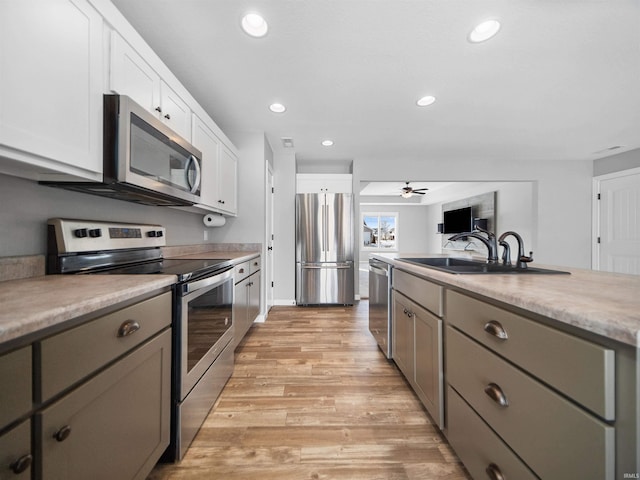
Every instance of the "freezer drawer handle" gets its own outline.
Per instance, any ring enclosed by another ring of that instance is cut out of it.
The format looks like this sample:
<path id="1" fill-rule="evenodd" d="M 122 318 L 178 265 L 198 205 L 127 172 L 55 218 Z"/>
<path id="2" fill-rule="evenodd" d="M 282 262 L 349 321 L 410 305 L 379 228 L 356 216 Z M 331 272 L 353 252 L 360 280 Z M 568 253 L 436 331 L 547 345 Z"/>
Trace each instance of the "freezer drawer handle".
<path id="1" fill-rule="evenodd" d="M 492 320 L 484 325 L 484 331 L 494 336 L 499 339 L 504 340 L 508 340 L 508 335 L 506 331 L 502 325 L 498 321 Z"/>
<path id="2" fill-rule="evenodd" d="M 127 320 L 120 326 L 117 333 L 117 337 L 122 338 L 131 335 L 140 329 L 140 325 L 137 321 L 133 320 Z"/>
<path id="3" fill-rule="evenodd" d="M 487 466 L 486 471 L 487 474 L 491 480 L 505 480 L 506 477 L 503 475 L 500 469 L 496 464 L 492 463 Z"/>
<path id="4" fill-rule="evenodd" d="M 494 383 L 491 383 L 485 387 L 484 391 L 487 396 L 496 403 L 502 407 L 507 407 L 509 404 L 508 400 L 501 387 Z"/>

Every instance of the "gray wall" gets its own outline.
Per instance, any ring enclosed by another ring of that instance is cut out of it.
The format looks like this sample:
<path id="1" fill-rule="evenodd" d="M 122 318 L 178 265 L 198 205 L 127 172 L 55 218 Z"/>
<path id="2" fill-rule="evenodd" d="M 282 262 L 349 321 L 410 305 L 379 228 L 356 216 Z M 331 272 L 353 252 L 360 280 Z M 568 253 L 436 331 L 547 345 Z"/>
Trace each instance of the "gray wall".
<path id="1" fill-rule="evenodd" d="M 56 217 L 139 223 L 161 224 L 167 228 L 167 245 L 205 244 L 202 216 L 166 207 L 152 207 L 39 185 L 35 181 L 0 175 L 0 256 L 16 256 L 46 253 L 46 219 Z"/>
<path id="2" fill-rule="evenodd" d="M 640 167 L 640 148 L 627 152 L 600 159 L 594 161 L 594 166 L 593 175 L 597 176 Z"/>
<path id="3" fill-rule="evenodd" d="M 424 205 L 412 205 L 408 206 L 400 205 L 366 205 L 360 204 L 360 214 L 356 220 L 356 224 L 358 228 L 356 232 L 358 245 L 361 241 L 360 237 L 362 224 L 359 217 L 366 212 L 398 212 L 398 245 L 399 251 L 406 253 L 429 253 L 427 238 L 430 232 L 428 230 L 430 225 L 427 219 L 427 215 L 428 207 Z M 361 262 L 367 261 L 371 250 L 364 250 L 360 249 L 359 258 Z M 380 250 L 380 252 L 385 252 L 385 250 Z M 433 226 L 434 231 L 437 227 Z"/>

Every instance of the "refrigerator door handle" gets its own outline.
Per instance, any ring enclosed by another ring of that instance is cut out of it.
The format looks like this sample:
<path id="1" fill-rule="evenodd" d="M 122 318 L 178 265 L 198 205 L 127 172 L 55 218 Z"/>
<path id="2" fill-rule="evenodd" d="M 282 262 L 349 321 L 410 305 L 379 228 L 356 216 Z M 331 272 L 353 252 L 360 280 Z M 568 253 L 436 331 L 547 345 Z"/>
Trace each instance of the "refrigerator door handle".
<path id="1" fill-rule="evenodd" d="M 321 230 L 322 228 L 321 235 L 322 239 L 321 240 L 321 250 L 324 254 L 325 250 L 325 242 L 326 220 L 326 205 L 322 204 L 321 207 L 322 207 L 321 218 Z"/>

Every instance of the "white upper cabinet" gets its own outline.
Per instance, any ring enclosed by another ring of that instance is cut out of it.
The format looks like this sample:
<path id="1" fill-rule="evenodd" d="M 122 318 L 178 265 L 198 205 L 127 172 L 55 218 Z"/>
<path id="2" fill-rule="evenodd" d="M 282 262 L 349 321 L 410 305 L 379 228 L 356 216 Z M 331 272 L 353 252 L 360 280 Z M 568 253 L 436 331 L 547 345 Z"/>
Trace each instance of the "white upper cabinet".
<path id="1" fill-rule="evenodd" d="M 220 210 L 234 215 L 237 214 L 237 158 L 231 150 L 222 144 L 219 166 L 218 170 L 219 174 L 219 180 Z"/>
<path id="2" fill-rule="evenodd" d="M 352 193 L 352 174 L 296 174 L 296 193 Z"/>
<path id="3" fill-rule="evenodd" d="M 192 144 L 202 152 L 202 170 L 201 193 L 201 204 L 210 207 L 217 207 L 219 198 L 218 185 L 218 167 L 221 142 L 211 130 L 199 117 L 193 114 Z"/>
<path id="4" fill-rule="evenodd" d="M 194 114 L 192 132 L 192 144 L 202 152 L 202 170 L 201 203 L 197 207 L 230 215 L 237 215 L 237 157 L 229 148 L 225 146 L 210 128 L 206 125 L 204 121 Z"/>
<path id="5" fill-rule="evenodd" d="M 151 112 L 160 107 L 160 77 L 140 55 L 116 32 L 111 31 L 110 88 L 112 92 L 126 95 L 130 97 L 137 103 Z"/>
<path id="6" fill-rule="evenodd" d="M 117 32 L 111 31 L 110 90 L 115 93 L 129 96 L 136 102 L 158 117 L 174 131 L 185 139 L 191 142 L 191 110 L 188 105 L 155 71 L 142 57 L 139 53 L 135 50 Z"/>
<path id="7" fill-rule="evenodd" d="M 102 98 L 104 81 L 103 44 L 103 19 L 85 0 L 40 0 L 36 1 L 0 1 L 0 158 L 0 172 L 41 180 L 56 178 L 99 180 L 102 170 Z M 50 177 L 52 172 L 63 176 Z"/>

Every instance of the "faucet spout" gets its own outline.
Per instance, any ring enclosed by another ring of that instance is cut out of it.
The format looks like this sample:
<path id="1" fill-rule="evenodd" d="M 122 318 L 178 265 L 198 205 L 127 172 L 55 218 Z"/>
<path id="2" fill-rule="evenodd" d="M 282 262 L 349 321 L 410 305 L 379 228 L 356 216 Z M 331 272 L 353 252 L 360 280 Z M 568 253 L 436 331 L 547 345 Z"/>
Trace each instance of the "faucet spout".
<path id="1" fill-rule="evenodd" d="M 510 251 L 510 247 L 505 239 L 509 236 L 513 236 L 516 240 L 518 244 L 518 255 L 516 265 L 519 268 L 526 268 L 528 263 L 533 261 L 533 252 L 529 252 L 529 256 L 525 256 L 524 249 L 524 243 L 521 236 L 514 231 L 507 231 L 501 235 L 498 239 L 499 244 L 504 247 L 503 258 L 503 262 L 506 266 L 511 264 Z"/>
<path id="2" fill-rule="evenodd" d="M 481 241 L 488 249 L 488 256 L 487 263 L 498 263 L 497 248 L 496 238 L 494 234 L 486 230 L 482 229 L 477 229 L 477 231 L 469 232 L 465 232 L 451 236 L 448 240 L 453 241 L 463 239 L 467 237 L 471 237 Z M 483 236 L 482 233 L 484 233 L 488 236 Z"/>

